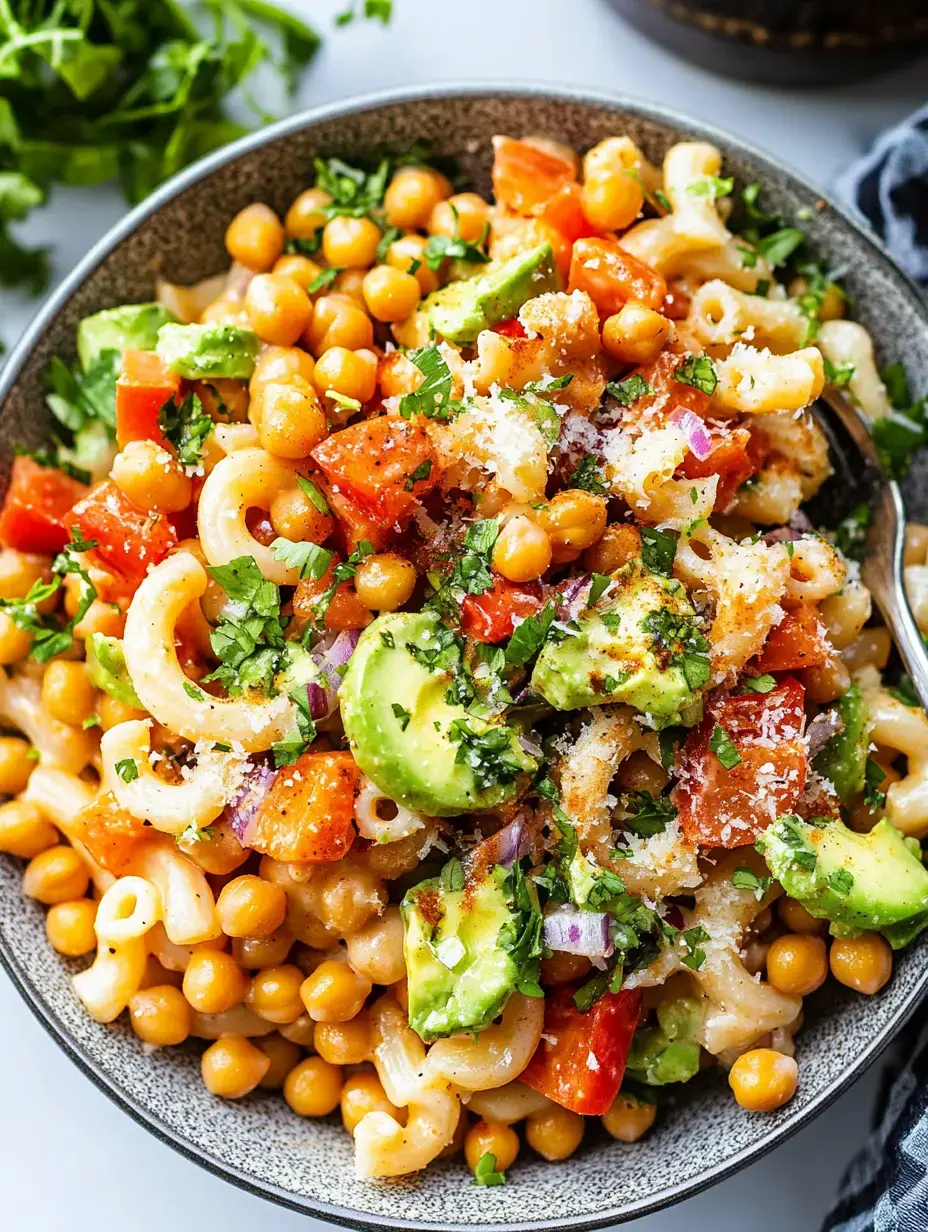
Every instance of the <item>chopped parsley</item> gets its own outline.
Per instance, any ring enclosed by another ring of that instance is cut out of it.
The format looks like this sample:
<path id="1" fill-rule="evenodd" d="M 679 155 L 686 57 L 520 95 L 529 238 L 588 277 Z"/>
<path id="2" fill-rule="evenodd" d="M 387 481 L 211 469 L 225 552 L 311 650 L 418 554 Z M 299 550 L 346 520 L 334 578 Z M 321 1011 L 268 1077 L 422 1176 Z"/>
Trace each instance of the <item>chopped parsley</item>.
<path id="1" fill-rule="evenodd" d="M 120 761 L 115 764 L 115 768 L 121 779 L 128 784 L 139 778 L 139 771 L 137 763 L 131 757 Z"/>
<path id="2" fill-rule="evenodd" d="M 506 1175 L 504 1171 L 496 1171 L 496 1156 L 491 1152 L 486 1152 L 479 1159 L 474 1172 L 473 1184 L 481 1186 L 499 1186 L 506 1184 Z"/>
<path id="3" fill-rule="evenodd" d="M 622 805 L 629 815 L 622 820 L 622 827 L 643 838 L 647 838 L 664 832 L 668 823 L 674 820 L 677 815 L 677 809 L 666 796 L 655 796 L 648 791 L 631 791 L 622 796 Z"/>
<path id="4" fill-rule="evenodd" d="M 661 729 L 658 733 L 658 739 L 661 763 L 665 769 L 672 770 L 674 766 L 677 747 L 685 737 L 685 729 L 677 725 Z"/>
<path id="5" fill-rule="evenodd" d="M 480 238 L 476 243 L 464 240 L 460 234 L 460 222 L 458 212 L 452 204 L 451 208 L 455 221 L 455 234 L 451 237 L 443 235 L 430 235 L 423 253 L 429 270 L 437 271 L 446 259 L 455 259 L 474 264 L 485 264 L 490 260 L 484 248 L 490 232 L 490 223 L 487 222 Z"/>
<path id="6" fill-rule="evenodd" d="M 771 674 L 762 674 L 755 676 L 748 676 L 743 678 L 740 683 L 741 690 L 749 693 L 766 694 L 772 691 L 776 686 L 776 680 Z"/>
<path id="7" fill-rule="evenodd" d="M 212 840 L 215 836 L 215 830 L 211 827 L 207 827 L 199 828 L 191 822 L 177 837 L 178 844 L 185 843 L 198 843 Z"/>
<path id="8" fill-rule="evenodd" d="M 411 719 L 411 713 L 399 703 L 394 702 L 391 707 L 394 717 L 396 718 L 401 731 L 405 731 Z"/>
<path id="9" fill-rule="evenodd" d="M 189 680 L 185 679 L 182 686 L 186 695 L 195 701 L 203 701 L 203 692 Z"/>
<path id="10" fill-rule="evenodd" d="M 785 265 L 787 261 L 805 241 L 805 235 L 803 231 L 797 228 L 785 227 L 760 237 L 756 242 L 756 247 L 772 269 Z"/>
<path id="11" fill-rule="evenodd" d="M 461 644 L 452 631 L 440 623 L 426 648 L 412 642 L 405 643 L 405 648 L 414 660 L 431 671 L 445 671 L 453 668 L 459 663 L 461 656 Z"/>
<path id="12" fill-rule="evenodd" d="M 872 521 L 872 510 L 867 502 L 859 502 L 850 513 L 838 526 L 834 534 L 835 546 L 849 559 L 863 562 L 866 552 L 867 531 Z"/>
<path id="13" fill-rule="evenodd" d="M 539 612 L 526 618 L 517 625 L 505 649 L 505 662 L 514 666 L 522 666 L 541 650 L 547 638 L 555 617 L 555 604 L 549 600 Z"/>
<path id="14" fill-rule="evenodd" d="M 678 382 L 689 385 L 710 397 L 714 393 L 718 383 L 718 377 L 713 363 L 710 357 L 706 355 L 698 356 L 687 356 L 683 364 L 674 372 L 674 379 Z"/>
<path id="15" fill-rule="evenodd" d="M 616 399 L 622 406 L 631 406 L 641 398 L 655 393 L 654 389 L 638 374 L 633 374 L 621 380 L 608 382 L 606 386 L 606 392 Z"/>
<path id="16" fill-rule="evenodd" d="M 677 546 L 677 540 L 672 536 L 653 527 L 641 527 L 641 534 L 642 543 L 641 556 L 642 561 L 649 570 L 667 577 L 671 577 Z"/>
<path id="17" fill-rule="evenodd" d="M 700 970 L 706 961 L 706 951 L 700 947 L 711 940 L 711 936 L 703 926 L 696 926 L 683 931 L 682 937 L 688 953 L 682 957 L 683 964 L 693 970 Z"/>
<path id="18" fill-rule="evenodd" d="M 332 201 L 320 211 L 328 221 L 337 216 L 362 217 L 378 211 L 382 203 L 390 171 L 390 160 L 382 158 L 372 172 L 348 164 L 339 158 L 322 159 L 317 157 L 313 160 L 316 176 L 315 186 L 330 194 Z"/>
<path id="19" fill-rule="evenodd" d="M 723 726 L 716 723 L 710 736 L 709 747 L 725 770 L 731 770 L 743 761 L 729 734 Z"/>
<path id="20" fill-rule="evenodd" d="M 591 581 L 586 603 L 587 608 L 593 607 L 612 583 L 612 579 L 609 575 L 593 572 L 591 576 Z"/>
<path id="21" fill-rule="evenodd" d="M 425 378 L 418 389 L 402 396 L 399 405 L 399 412 L 406 419 L 417 413 L 427 417 L 446 421 L 451 419 L 453 411 L 450 406 L 453 381 L 450 369 L 438 346 L 432 346 L 409 352 L 408 357 L 423 374 Z"/>
<path id="22" fill-rule="evenodd" d="M 492 726 L 481 732 L 473 730 L 466 718 L 458 717 L 449 725 L 448 738 L 459 746 L 455 756 L 455 763 L 470 767 L 479 790 L 510 783 L 526 771 L 523 762 L 515 757 L 512 747 L 512 734 L 508 728 Z"/>
<path id="23" fill-rule="evenodd" d="M 734 179 L 730 177 L 706 176 L 698 177 L 686 186 L 686 195 L 696 198 L 707 198 L 711 200 L 730 195 L 734 188 Z"/>
<path id="24" fill-rule="evenodd" d="M 829 888 L 837 894 L 843 897 L 848 895 L 853 887 L 854 883 L 854 878 L 852 873 L 845 869 L 836 869 L 829 874 L 827 880 Z"/>
<path id="25" fill-rule="evenodd" d="M 247 689 L 257 689 L 269 696 L 274 695 L 274 678 L 283 667 L 286 653 L 280 614 L 280 593 L 277 586 L 264 578 L 255 560 L 243 555 L 222 566 L 209 566 L 209 573 L 227 593 L 230 601 L 224 609 L 219 623 L 210 635 L 211 646 L 221 664 L 205 680 L 218 680 L 231 696 L 241 696 Z"/>
<path id="26" fill-rule="evenodd" d="M 691 690 L 696 690 L 707 684 L 711 673 L 708 640 L 698 631 L 693 618 L 676 614 L 663 607 L 657 610 L 649 612 L 642 622 L 642 628 L 653 637 L 652 647 L 656 656 L 680 667 Z"/>
<path id="27" fill-rule="evenodd" d="M 884 468 L 891 478 L 902 478 L 907 471 L 913 456 L 928 440 L 928 394 L 914 403 L 902 364 L 892 363 L 880 373 L 894 412 L 871 422 L 870 429 Z"/>
<path id="28" fill-rule="evenodd" d="M 417 482 L 427 480 L 430 476 L 433 462 L 429 459 L 424 459 L 413 471 L 408 474 L 404 483 L 404 490 L 410 492 L 414 490 L 414 487 Z"/>
<path id="29" fill-rule="evenodd" d="M 287 739 L 273 744 L 272 751 L 276 768 L 294 764 L 316 737 L 316 727 L 311 715 L 308 690 L 305 685 L 297 687 L 289 696 L 296 706 L 296 731 Z"/>
<path id="30" fill-rule="evenodd" d="M 23 598 L 0 599 L 0 610 L 6 611 L 18 628 L 31 634 L 33 639 L 29 656 L 41 663 L 68 650 L 73 643 L 73 630 L 88 612 L 97 595 L 89 574 L 78 558 L 79 554 L 86 552 L 97 546 L 96 540 L 84 540 L 77 525 L 71 529 L 71 540 L 52 562 L 52 579 L 47 582 L 36 580 Z M 56 614 L 42 614 L 38 609 L 39 605 L 56 593 L 67 574 L 77 574 L 81 580 L 80 598 L 74 616 L 64 624 Z"/>
<path id="31" fill-rule="evenodd" d="M 158 417 L 158 427 L 174 449 L 179 463 L 184 466 L 197 467 L 201 462 L 203 445 L 213 426 L 213 421 L 203 408 L 201 400 L 195 393 L 189 392 L 179 405 L 172 396 L 161 407 Z"/>
<path id="32" fill-rule="evenodd" d="M 886 798 L 886 793 L 879 789 L 887 777 L 883 768 L 872 758 L 867 758 L 865 769 L 865 785 L 864 804 L 873 809 L 883 808 Z"/>
<path id="33" fill-rule="evenodd" d="M 585 490 L 597 495 L 606 494 L 607 488 L 601 477 L 601 462 L 593 453 L 586 453 L 571 475 L 568 481 L 568 488 Z"/>
<path id="34" fill-rule="evenodd" d="M 773 879 L 770 875 L 759 875 L 755 873 L 748 867 L 742 866 L 735 869 L 732 874 L 731 883 L 735 888 L 751 890 L 761 897 L 770 889 Z"/>
<path id="35" fill-rule="evenodd" d="M 299 488 L 307 497 L 320 514 L 327 516 L 331 511 L 325 496 L 313 481 L 301 475 L 297 475 L 296 480 Z"/>
<path id="36" fill-rule="evenodd" d="M 836 365 L 823 356 L 824 375 L 827 382 L 838 388 L 847 386 L 855 374 L 856 366 L 852 363 L 840 363 Z"/>
<path id="37" fill-rule="evenodd" d="M 902 673 L 896 684 L 889 689 L 890 694 L 904 705 L 912 708 L 921 707 L 921 701 L 916 691 L 912 680 L 908 673 Z"/>
<path id="38" fill-rule="evenodd" d="M 343 271 L 343 267 L 331 267 L 321 270 L 312 280 L 306 288 L 307 294 L 311 295 L 316 293 L 331 285 L 335 280 Z"/>
<path id="39" fill-rule="evenodd" d="M 380 634 L 382 644 L 389 649 L 395 649 L 395 640 L 392 633 L 388 630 L 383 630 Z"/>
<path id="40" fill-rule="evenodd" d="M 333 551 L 321 547 L 311 542 L 294 542 L 278 536 L 272 543 L 271 547 L 275 557 L 289 568 L 297 570 L 301 579 L 318 580 L 324 576 L 331 565 L 334 555 Z"/>

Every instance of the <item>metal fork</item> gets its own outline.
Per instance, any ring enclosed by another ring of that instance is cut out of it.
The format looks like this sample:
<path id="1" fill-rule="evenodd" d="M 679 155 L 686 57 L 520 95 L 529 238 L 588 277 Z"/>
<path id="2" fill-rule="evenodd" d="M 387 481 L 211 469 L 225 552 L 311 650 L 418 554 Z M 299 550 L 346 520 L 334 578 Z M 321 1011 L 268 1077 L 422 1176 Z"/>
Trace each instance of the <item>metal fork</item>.
<path id="1" fill-rule="evenodd" d="M 855 476 L 868 497 L 872 512 L 867 538 L 867 551 L 861 574 L 890 631 L 923 706 L 928 707 L 928 652 L 906 598 L 903 574 L 903 559 L 905 532 L 905 515 L 902 497 L 898 484 L 885 476 L 867 421 L 859 409 L 837 390 L 827 386 L 820 399 L 838 419 L 864 462 L 864 474 Z M 823 416 L 828 421 L 827 411 Z"/>

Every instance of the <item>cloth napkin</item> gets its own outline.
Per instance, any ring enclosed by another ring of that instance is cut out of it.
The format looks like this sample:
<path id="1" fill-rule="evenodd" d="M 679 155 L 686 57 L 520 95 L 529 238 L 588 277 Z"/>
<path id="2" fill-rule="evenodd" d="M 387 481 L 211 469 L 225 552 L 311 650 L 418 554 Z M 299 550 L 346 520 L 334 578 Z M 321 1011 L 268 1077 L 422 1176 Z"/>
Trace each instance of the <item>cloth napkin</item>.
<path id="1" fill-rule="evenodd" d="M 907 1027 L 893 1048 L 870 1140 L 851 1164 L 842 1181 L 835 1206 L 823 1224 L 821 1232 L 928 1232 L 928 1028 L 923 1011 L 917 1010 L 915 1021 Z M 928 103 L 906 120 L 880 137 L 873 149 L 845 172 L 836 183 L 837 192 L 877 234 L 900 266 L 924 288 L 928 288 Z"/>

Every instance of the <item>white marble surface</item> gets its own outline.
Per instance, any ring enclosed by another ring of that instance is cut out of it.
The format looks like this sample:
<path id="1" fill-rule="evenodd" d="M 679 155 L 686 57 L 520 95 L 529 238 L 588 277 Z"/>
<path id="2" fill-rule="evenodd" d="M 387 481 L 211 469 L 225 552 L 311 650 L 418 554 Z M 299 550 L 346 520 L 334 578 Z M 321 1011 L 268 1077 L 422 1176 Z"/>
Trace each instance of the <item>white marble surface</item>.
<path id="1" fill-rule="evenodd" d="M 474 80 L 543 81 L 624 92 L 662 102 L 730 130 L 778 154 L 824 185 L 885 127 L 925 98 L 925 65 L 854 87 L 809 93 L 751 86 L 716 78 L 672 58 L 626 27 L 603 0 L 470 0 L 466 7 L 446 0 L 395 0 L 396 17 L 388 30 L 369 23 L 332 34 L 302 86 L 299 102 L 310 106 L 362 91 L 433 81 Z M 116 1109 L 61 1055 L 0 975 L 0 1227 L 15 1232 L 163 1232 L 170 1228 L 184 1232 L 207 1225 L 229 1232 L 243 1232 L 259 1224 L 267 1232 L 293 1232 L 322 1226 L 235 1190 L 172 1152 Z M 871 1072 L 811 1127 L 741 1174 L 673 1209 L 634 1223 L 635 1232 L 783 1232 L 815 1232 L 843 1166 L 865 1135 L 877 1079 Z M 26 226 L 29 240 L 55 244 L 55 273 L 62 277 L 123 210 L 114 192 L 100 190 L 62 192 Z M 36 305 L 10 294 L 0 296 L 0 335 L 12 342 Z M 289 0 L 291 6 L 324 28 L 343 5 L 339 0 Z"/>

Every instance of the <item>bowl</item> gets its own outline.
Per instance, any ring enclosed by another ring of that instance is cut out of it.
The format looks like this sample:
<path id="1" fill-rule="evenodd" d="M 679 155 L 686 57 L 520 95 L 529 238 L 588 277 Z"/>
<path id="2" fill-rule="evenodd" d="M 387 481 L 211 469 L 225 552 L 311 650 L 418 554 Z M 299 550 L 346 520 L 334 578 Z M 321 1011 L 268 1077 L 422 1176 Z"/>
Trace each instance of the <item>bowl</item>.
<path id="1" fill-rule="evenodd" d="M 70 977 L 82 964 L 60 959 L 46 943 L 41 908 L 21 895 L 21 864 L 0 856 L 0 958 L 16 986 L 44 1026 L 94 1082 L 156 1136 L 219 1176 L 295 1210 L 354 1227 L 437 1229 L 591 1229 L 627 1220 L 689 1196 L 760 1156 L 810 1120 L 853 1081 L 898 1032 L 928 982 L 928 933 L 899 957 L 892 982 L 875 998 L 858 997 L 844 989 L 820 991 L 807 1000 L 807 1024 L 798 1038 L 800 1088 L 791 1103 L 771 1115 L 750 1115 L 737 1108 L 720 1072 L 707 1072 L 679 1091 L 649 1136 L 630 1147 L 593 1131 L 572 1161 L 556 1167 L 526 1156 L 501 1188 L 474 1187 L 459 1160 L 437 1163 L 422 1175 L 385 1183 L 360 1182 L 354 1175 L 351 1140 L 338 1123 L 299 1119 L 276 1093 L 257 1093 L 236 1104 L 214 1099 L 200 1083 L 198 1046 L 147 1053 L 124 1022 L 105 1028 L 89 1018 L 71 990 Z M 51 355 L 73 356 L 76 324 L 82 316 L 116 303 L 149 298 L 157 271 L 176 282 L 195 282 L 227 265 L 222 236 L 232 214 L 256 198 L 281 210 L 311 180 L 313 155 L 334 152 L 348 158 L 384 148 L 398 152 L 426 139 L 436 154 L 456 154 L 478 185 L 487 186 L 493 133 L 543 133 L 581 148 L 626 131 L 656 161 L 678 139 L 704 139 L 718 144 L 739 184 L 762 181 L 766 201 L 786 217 L 802 217 L 814 244 L 844 276 L 857 316 L 873 333 L 882 362 L 904 360 L 916 390 L 928 388 L 928 313 L 918 293 L 880 248 L 836 206 L 785 166 L 728 136 L 656 106 L 624 98 L 542 87 L 446 86 L 363 98 L 296 115 L 222 150 L 168 183 L 115 227 L 46 304 L 11 357 L 0 380 L 0 448 L 7 467 L 14 443 L 39 444 L 47 417 L 40 380 Z"/>

